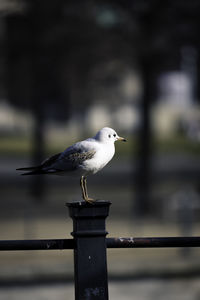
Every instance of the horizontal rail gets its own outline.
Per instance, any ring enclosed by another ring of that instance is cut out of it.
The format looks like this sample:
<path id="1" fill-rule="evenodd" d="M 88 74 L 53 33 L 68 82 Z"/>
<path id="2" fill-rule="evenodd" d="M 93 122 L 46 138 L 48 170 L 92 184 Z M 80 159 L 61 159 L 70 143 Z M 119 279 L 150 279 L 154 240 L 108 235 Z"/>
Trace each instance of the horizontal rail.
<path id="1" fill-rule="evenodd" d="M 106 240 L 107 248 L 148 248 L 181 247 L 200 247 L 200 237 L 152 237 L 136 238 L 131 237 L 127 238 L 107 238 Z M 54 250 L 75 249 L 75 239 L 41 239 L 39 240 L 0 240 L 0 251 L 8 251 L 29 250 Z"/>
<path id="2" fill-rule="evenodd" d="M 0 243 L 0 251 L 6 251 L 25 250 L 57 250 L 70 249 L 74 249 L 74 240 L 72 239 L 40 239 L 38 240 L 1 240 Z"/>
<path id="3" fill-rule="evenodd" d="M 200 247 L 200 237 L 154 237 L 136 238 L 130 237 L 128 238 L 107 238 L 107 248 L 149 248 L 180 247 Z"/>

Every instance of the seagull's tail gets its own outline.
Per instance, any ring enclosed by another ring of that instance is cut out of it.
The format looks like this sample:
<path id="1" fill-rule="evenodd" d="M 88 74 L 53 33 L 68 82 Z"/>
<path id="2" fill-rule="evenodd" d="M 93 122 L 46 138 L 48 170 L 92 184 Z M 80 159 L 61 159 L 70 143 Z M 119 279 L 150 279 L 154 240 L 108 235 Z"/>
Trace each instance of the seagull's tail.
<path id="1" fill-rule="evenodd" d="M 30 167 L 18 168 L 15 170 L 20 171 L 25 171 L 27 172 L 20 174 L 23 175 L 35 175 L 44 174 L 45 172 L 38 166 L 36 167 Z"/>

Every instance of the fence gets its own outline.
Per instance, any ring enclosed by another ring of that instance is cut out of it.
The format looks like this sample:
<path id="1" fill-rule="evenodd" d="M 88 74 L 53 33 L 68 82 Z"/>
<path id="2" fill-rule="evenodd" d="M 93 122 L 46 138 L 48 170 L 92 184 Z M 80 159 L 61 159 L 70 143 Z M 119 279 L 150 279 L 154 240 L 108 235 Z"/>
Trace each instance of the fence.
<path id="1" fill-rule="evenodd" d="M 69 249 L 74 249 L 74 267 L 75 289 L 75 300 L 104 300 L 108 299 L 108 286 L 107 269 L 106 248 L 141 248 L 164 247 L 200 247 L 200 237 L 176 237 L 132 238 L 106 238 L 107 233 L 105 226 L 105 220 L 109 213 L 109 207 L 111 203 L 106 201 L 98 201 L 93 204 L 89 204 L 85 202 L 73 202 L 67 204 L 70 216 L 73 220 L 73 231 L 72 233 L 73 239 L 24 240 L 8 240 L 0 241 L 0 251 L 33 250 L 46 250 Z"/>

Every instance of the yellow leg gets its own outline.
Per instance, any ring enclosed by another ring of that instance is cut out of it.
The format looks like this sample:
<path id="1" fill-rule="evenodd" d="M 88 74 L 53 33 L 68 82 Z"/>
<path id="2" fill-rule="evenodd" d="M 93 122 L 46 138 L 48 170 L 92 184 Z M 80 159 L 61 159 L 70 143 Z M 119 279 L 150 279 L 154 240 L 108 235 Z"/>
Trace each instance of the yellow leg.
<path id="1" fill-rule="evenodd" d="M 84 182 L 83 180 L 84 186 L 84 187 L 86 198 L 85 200 L 90 203 L 94 202 L 96 201 L 88 196 L 87 185 L 87 181 L 85 176 L 84 178 Z"/>
<path id="2" fill-rule="evenodd" d="M 89 198 L 88 196 L 87 185 L 87 181 L 85 176 L 83 180 L 83 181 L 85 193 L 86 197 Z"/>
<path id="3" fill-rule="evenodd" d="M 96 201 L 88 196 L 87 187 L 87 181 L 85 177 L 83 176 L 81 176 L 80 184 L 81 186 L 83 199 L 87 202 L 90 203 L 94 203 L 92 202 Z"/>
<path id="4" fill-rule="evenodd" d="M 82 175 L 80 179 L 80 183 L 82 194 L 82 196 L 85 201 L 86 197 L 84 186 L 84 178 Z"/>

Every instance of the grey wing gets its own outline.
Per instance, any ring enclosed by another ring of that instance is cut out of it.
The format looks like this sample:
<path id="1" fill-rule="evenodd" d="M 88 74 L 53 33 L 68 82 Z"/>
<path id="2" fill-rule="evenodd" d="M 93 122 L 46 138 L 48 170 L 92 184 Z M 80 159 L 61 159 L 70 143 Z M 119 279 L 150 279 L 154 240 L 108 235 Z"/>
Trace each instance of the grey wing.
<path id="1" fill-rule="evenodd" d="M 79 168 L 85 160 L 92 159 L 96 152 L 94 149 L 87 150 L 78 143 L 68 148 L 62 153 L 60 155 L 56 161 L 48 167 L 48 170 L 52 172 L 59 172 L 73 171 Z"/>
<path id="2" fill-rule="evenodd" d="M 60 156 L 62 153 L 63 152 L 56 154 L 44 160 L 41 164 L 41 166 L 42 168 L 49 167 L 58 160 Z"/>
<path id="3" fill-rule="evenodd" d="M 27 171 L 21 175 L 31 175 L 55 173 L 73 171 L 77 169 L 81 166 L 84 161 L 90 159 L 95 155 L 96 151 L 90 147 L 89 148 L 85 148 L 81 142 L 79 142 L 68 148 L 63 152 L 52 156 L 48 158 L 44 161 L 39 166 L 31 167 L 19 168 L 16 170 L 22 171 Z"/>

